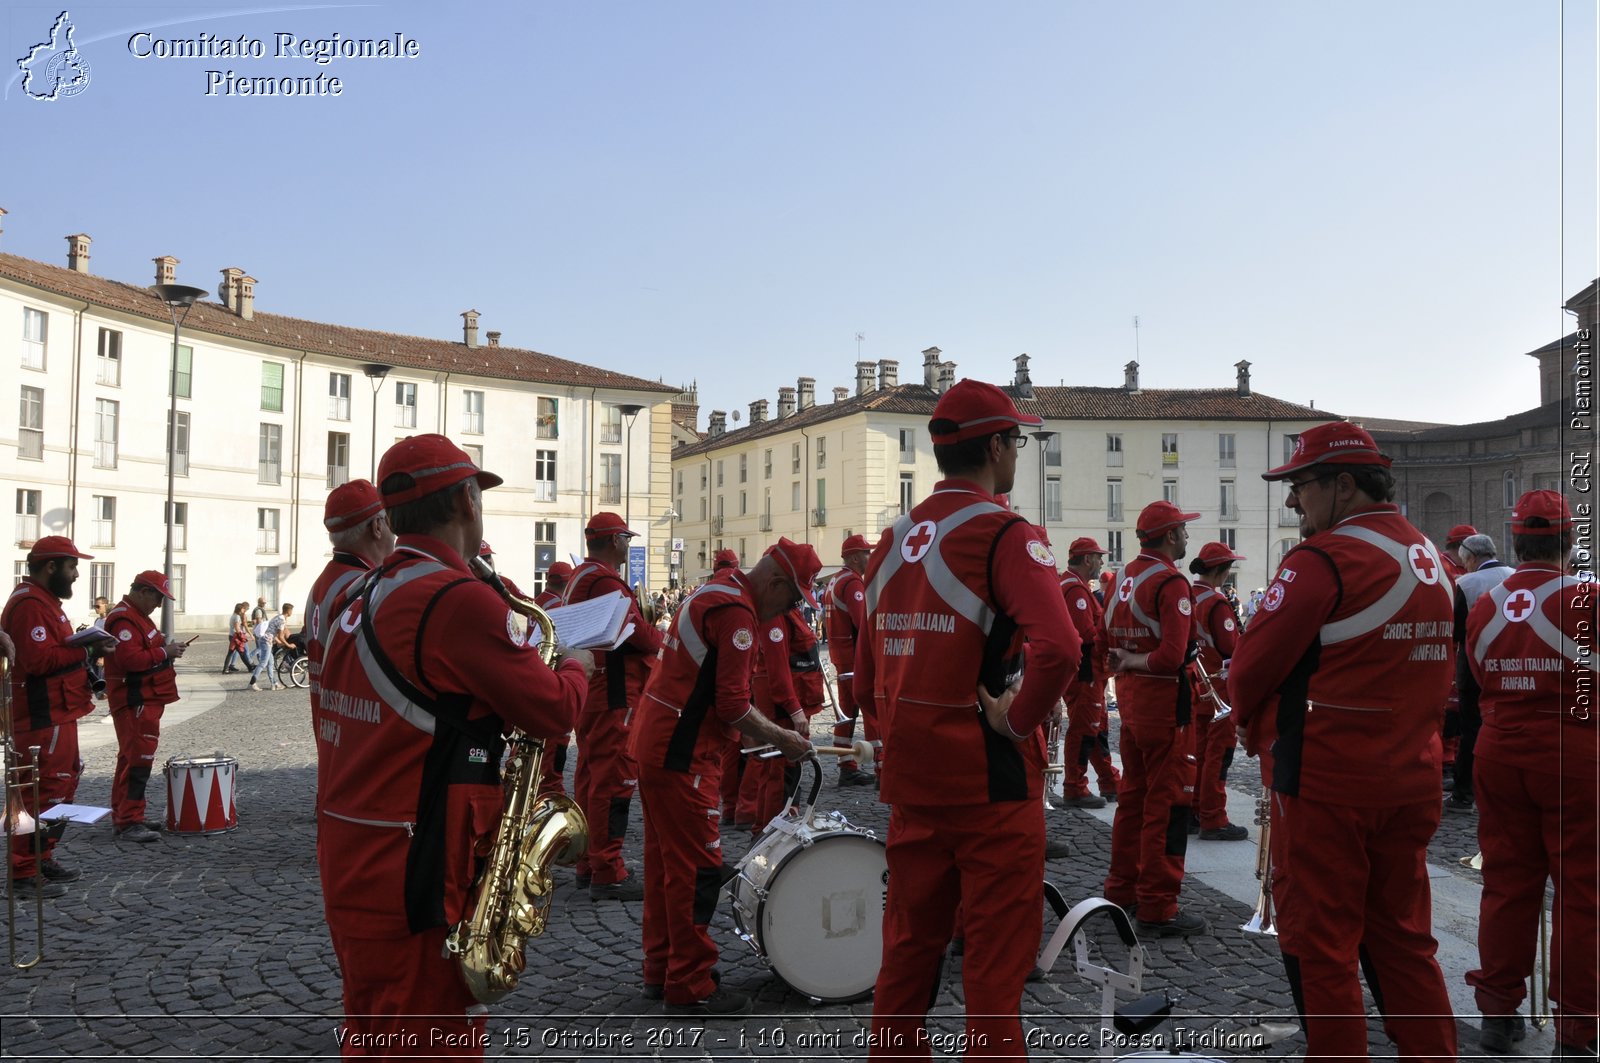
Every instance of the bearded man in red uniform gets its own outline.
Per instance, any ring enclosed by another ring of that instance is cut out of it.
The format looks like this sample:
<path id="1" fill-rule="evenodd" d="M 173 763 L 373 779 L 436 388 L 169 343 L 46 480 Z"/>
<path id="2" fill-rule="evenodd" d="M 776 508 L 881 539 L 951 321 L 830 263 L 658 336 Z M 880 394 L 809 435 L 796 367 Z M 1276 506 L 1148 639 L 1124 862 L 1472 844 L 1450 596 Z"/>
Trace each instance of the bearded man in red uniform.
<path id="1" fill-rule="evenodd" d="M 856 696 L 875 705 L 887 753 L 880 772 L 881 800 L 892 805 L 887 842 L 889 882 L 884 920 L 884 955 L 875 990 L 871 1058 L 932 1058 L 923 1018 L 938 990 L 939 975 L 958 906 L 964 907 L 964 983 L 970 1056 L 1026 1059 L 1018 1008 L 1040 937 L 1045 839 L 1042 793 L 1044 754 L 1041 729 L 1078 665 L 1081 647 L 1058 589 L 1055 561 L 1041 531 L 995 501 L 1014 483 L 1018 452 L 1041 419 L 1020 413 L 1008 395 L 993 385 L 964 379 L 941 396 L 928 426 L 943 479 L 930 495 L 884 533 L 867 566 L 867 619 L 856 648 Z"/>
<path id="2" fill-rule="evenodd" d="M 1109 669 L 1107 637 L 1104 627 L 1104 609 L 1094 592 L 1105 552 L 1092 537 L 1079 537 L 1069 545 L 1067 572 L 1059 580 L 1064 602 L 1081 639 L 1082 653 L 1078 670 L 1066 693 L 1067 721 L 1064 738 L 1063 804 L 1071 807 L 1100 808 L 1116 799 L 1121 776 L 1110 755 L 1105 698 Z M 1095 771 L 1100 794 L 1090 793 L 1087 775 L 1091 763 Z"/>
<path id="3" fill-rule="evenodd" d="M 707 932 L 723 881 L 718 808 L 723 757 L 731 729 L 755 744 L 772 744 L 792 761 L 810 752 L 809 738 L 773 723 L 750 705 L 750 678 L 760 626 L 804 602 L 816 607 L 810 586 L 821 565 L 813 548 L 781 538 L 746 575 L 735 567 L 716 575 L 689 595 L 676 613 L 662 648 L 660 662 L 648 684 L 629 743 L 639 769 L 639 790 L 645 810 L 643 949 L 644 997 L 664 1000 L 669 1014 L 746 1015 L 752 1006 L 749 996 L 718 984 L 714 965 L 719 951 Z"/>
<path id="4" fill-rule="evenodd" d="M 423 434 L 396 443 L 380 461 L 378 483 L 398 545 L 386 561 L 332 604 L 321 671 L 321 710 L 339 721 L 339 741 L 319 747 L 323 785 L 319 810 L 318 856 L 327 922 L 344 981 L 344 1054 L 440 1054 L 482 1057 L 486 1009 L 469 993 L 457 961 L 445 948 L 450 928 L 469 915 L 470 893 L 496 832 L 504 799 L 499 772 L 505 729 L 517 727 L 536 740 L 566 733 L 581 704 L 592 659 L 583 651 L 570 651 L 554 672 L 539 658 L 536 639 L 520 634 L 500 596 L 466 567 L 483 537 L 483 490 L 500 485 L 500 477 L 479 470 L 465 452 L 440 435 Z"/>
<path id="5" fill-rule="evenodd" d="M 1192 689 L 1195 706 L 1194 736 L 1196 764 L 1195 818 L 1190 828 L 1206 841 L 1235 841 L 1248 839 L 1248 828 L 1230 823 L 1227 813 L 1226 782 L 1237 742 L 1237 731 L 1231 718 L 1213 722 L 1219 707 L 1211 698 L 1201 697 L 1202 688 L 1197 679 Z M 1199 655 L 1193 666 L 1211 676 L 1211 685 L 1217 696 L 1226 697 L 1225 681 L 1220 678 L 1224 664 L 1235 652 L 1239 626 L 1234 606 L 1221 589 L 1235 563 L 1244 559 L 1223 542 L 1211 542 L 1202 547 L 1189 567 L 1194 577 L 1194 631 L 1200 642 Z"/>
<path id="6" fill-rule="evenodd" d="M 1482 688 L 1480 703 L 1483 720 L 1474 751 L 1474 779 L 1484 865 L 1478 943 L 1481 967 L 1466 974 L 1484 1016 L 1479 1048 L 1487 1055 L 1510 1055 L 1526 1033 L 1520 1008 L 1526 979 L 1533 974 L 1539 917 L 1548 878 L 1555 879 L 1548 995 L 1555 1006 L 1556 1057 L 1594 1059 L 1600 997 L 1597 872 L 1600 832 L 1595 795 L 1600 771 L 1600 729 L 1595 712 L 1595 640 L 1600 621 L 1595 582 L 1562 574 L 1561 565 L 1571 540 L 1572 514 L 1564 497 L 1545 489 L 1522 495 L 1512 514 L 1513 546 L 1522 563 L 1505 581 L 1479 597 L 1468 613 L 1465 644 L 1472 672 Z"/>
<path id="7" fill-rule="evenodd" d="M 616 513 L 596 512 L 584 530 L 589 556 L 575 569 L 564 594 L 565 605 L 576 604 L 617 592 L 628 598 L 633 634 L 615 650 L 594 652 L 595 668 L 586 702 L 577 727 L 578 762 L 573 793 L 589 822 L 589 847 L 576 869 L 577 886 L 588 888 L 591 899 L 643 900 L 644 887 L 628 875 L 622 852 L 638 770 L 628 750 L 628 732 L 654 658 L 661 645 L 661 632 L 643 619 L 635 599 L 619 572 L 627 560 L 630 540 L 636 536 Z"/>
<path id="8" fill-rule="evenodd" d="M 1366 1059 L 1369 1045 L 1357 964 L 1364 968 L 1389 1034 L 1403 1056 L 1432 1060 L 1456 1059 L 1456 1031 L 1434 940 L 1426 848 L 1442 816 L 1438 785 L 1441 752 L 1439 706 L 1451 679 L 1452 591 L 1436 549 L 1394 506 L 1390 463 L 1364 429 L 1333 421 L 1302 433 L 1288 462 L 1262 475 L 1290 485 L 1286 506 L 1298 512 L 1304 541 L 1287 554 L 1237 647 L 1230 671 L 1231 702 L 1255 749 L 1262 732 L 1276 733 L 1271 746 L 1273 893 L 1285 969 L 1305 1026 L 1308 1060 Z"/>
<path id="9" fill-rule="evenodd" d="M 72 801 L 83 767 L 79 754 L 77 720 L 90 712 L 93 706 L 86 669 L 89 661 L 105 652 L 107 642 L 68 644 L 75 632 L 62 606 L 78 577 L 78 560 L 93 557 L 82 553 L 64 536 L 45 536 L 34 543 L 27 556 L 28 576 L 15 588 L 0 615 L 0 627 L 15 646 L 15 665 L 10 676 L 12 703 L 12 738 L 22 766 L 34 765 L 39 782 L 39 803 L 35 807 L 31 786 L 23 790 L 22 805 L 36 820 L 41 810 Z M 78 879 L 82 873 L 55 862 L 54 851 L 64 825 L 58 823 L 36 835 L 12 835 L 10 858 L 19 898 L 57 897 L 66 891 L 62 883 Z M 37 762 L 29 750 L 39 747 Z M 42 860 L 35 851 L 42 842 Z"/>
<path id="10" fill-rule="evenodd" d="M 1137 912 L 1140 932 L 1156 937 L 1185 936 L 1207 931 L 1205 918 L 1179 909 L 1195 780 L 1192 723 L 1192 697 L 1184 668 L 1190 650 L 1193 606 L 1189 582 L 1174 564 L 1187 553 L 1187 523 L 1199 517 L 1163 500 L 1145 506 L 1135 524 L 1142 552 L 1127 565 L 1107 607 L 1106 619 L 1111 667 L 1116 671 L 1123 773 L 1113 827 L 1110 866 L 1104 887 L 1106 899 Z"/>
<path id="11" fill-rule="evenodd" d="M 111 717 L 119 746 L 112 789 L 112 814 L 117 838 L 140 843 L 156 842 L 160 835 L 145 822 L 146 792 L 159 740 L 160 724 L 165 706 L 179 699 L 173 662 L 184 656 L 187 646 L 181 642 L 168 643 L 150 615 L 164 602 L 173 598 L 166 575 L 153 570 L 139 573 L 126 596 L 105 615 L 105 631 L 117 640 L 112 650 L 105 655 L 105 675 Z"/>
<path id="12" fill-rule="evenodd" d="M 847 747 L 853 745 L 856 717 L 868 708 L 863 721 L 864 735 L 877 751 L 882 745 L 876 721 L 875 707 L 859 706 L 853 689 L 858 636 L 865 617 L 865 587 L 862 579 L 872 550 L 864 535 L 856 534 L 847 538 L 841 546 L 841 558 L 845 567 L 832 581 L 826 593 L 825 614 L 828 654 L 836 673 L 837 719 L 833 731 L 835 746 Z M 862 771 L 854 757 L 840 757 L 838 786 L 874 785 L 873 773 Z"/>

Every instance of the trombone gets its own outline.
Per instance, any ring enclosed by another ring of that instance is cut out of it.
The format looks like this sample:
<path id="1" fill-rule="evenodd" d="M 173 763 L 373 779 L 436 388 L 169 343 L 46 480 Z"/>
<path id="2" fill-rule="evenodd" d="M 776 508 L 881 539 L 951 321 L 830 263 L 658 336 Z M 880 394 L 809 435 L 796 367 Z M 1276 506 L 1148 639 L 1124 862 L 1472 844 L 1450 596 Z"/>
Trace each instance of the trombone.
<path id="1" fill-rule="evenodd" d="M 1201 696 L 1211 701 L 1217 707 L 1212 719 L 1213 723 L 1222 721 L 1232 715 L 1233 708 L 1219 693 L 1216 683 L 1222 681 L 1222 675 L 1208 673 L 1198 659 L 1190 664 L 1190 673 L 1199 689 Z"/>
<path id="2" fill-rule="evenodd" d="M 1271 824 L 1271 790 L 1264 790 L 1257 803 L 1256 820 L 1260 827 L 1255 873 L 1260 882 L 1256 904 L 1251 916 L 1240 928 L 1243 932 L 1273 936 L 1279 935 L 1274 918 L 1272 890 L 1272 862 L 1270 846 Z"/>
<path id="3" fill-rule="evenodd" d="M 10 661 L 0 656 L 0 756 L 3 760 L 4 782 L 4 831 L 7 841 L 7 918 L 9 961 L 12 967 L 21 970 L 32 968 L 42 960 L 45 945 L 44 930 L 43 890 L 34 890 L 36 937 L 33 956 L 18 960 L 19 936 L 17 926 L 16 880 L 10 852 L 25 835 L 37 858 L 42 859 L 42 838 L 36 819 L 27 809 L 40 807 L 39 746 L 30 747 L 30 763 L 21 762 L 12 739 L 12 729 Z"/>

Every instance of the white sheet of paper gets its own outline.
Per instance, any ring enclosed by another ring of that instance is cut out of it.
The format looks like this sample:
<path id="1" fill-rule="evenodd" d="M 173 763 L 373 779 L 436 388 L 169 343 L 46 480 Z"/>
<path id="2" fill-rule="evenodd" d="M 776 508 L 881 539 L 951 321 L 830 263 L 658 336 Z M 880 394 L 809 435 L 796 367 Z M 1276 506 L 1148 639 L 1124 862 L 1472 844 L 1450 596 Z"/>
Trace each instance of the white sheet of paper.
<path id="1" fill-rule="evenodd" d="M 549 614 L 556 627 L 558 642 L 564 647 L 576 649 L 610 649 L 619 643 L 619 635 L 625 625 L 631 599 L 618 590 L 609 594 L 583 602 L 552 609 Z"/>
<path id="2" fill-rule="evenodd" d="M 41 812 L 37 818 L 44 821 L 59 820 L 88 824 L 96 823 L 110 813 L 111 808 L 70 804 L 58 804 Z"/>

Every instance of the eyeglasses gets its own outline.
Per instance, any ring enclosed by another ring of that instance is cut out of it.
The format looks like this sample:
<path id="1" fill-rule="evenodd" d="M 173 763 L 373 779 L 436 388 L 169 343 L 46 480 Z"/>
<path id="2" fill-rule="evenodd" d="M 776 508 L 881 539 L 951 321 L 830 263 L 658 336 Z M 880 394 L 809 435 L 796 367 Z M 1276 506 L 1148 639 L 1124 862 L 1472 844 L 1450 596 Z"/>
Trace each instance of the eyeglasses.
<path id="1" fill-rule="evenodd" d="M 1025 448 L 1028 442 L 1028 437 L 1020 433 L 1015 434 L 1001 433 L 1001 437 L 1009 442 L 1018 450 Z"/>
<path id="2" fill-rule="evenodd" d="M 1338 474 L 1325 474 L 1299 481 L 1289 481 L 1289 494 L 1293 495 L 1297 495 L 1304 490 L 1304 488 L 1313 484 L 1320 484 Z"/>

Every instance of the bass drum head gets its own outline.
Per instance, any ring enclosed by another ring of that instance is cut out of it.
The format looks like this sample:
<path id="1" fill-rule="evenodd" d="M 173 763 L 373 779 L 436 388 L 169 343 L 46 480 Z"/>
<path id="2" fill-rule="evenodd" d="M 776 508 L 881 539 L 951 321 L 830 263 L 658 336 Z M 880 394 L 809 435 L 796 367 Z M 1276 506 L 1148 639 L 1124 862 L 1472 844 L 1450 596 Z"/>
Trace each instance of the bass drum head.
<path id="1" fill-rule="evenodd" d="M 860 834 L 843 832 L 819 837 L 811 846 L 793 851 L 771 877 L 758 919 L 761 947 L 774 972 L 793 989 L 826 1003 L 845 1003 L 871 995 L 882 960 L 882 934 L 887 874 L 884 842 Z"/>

